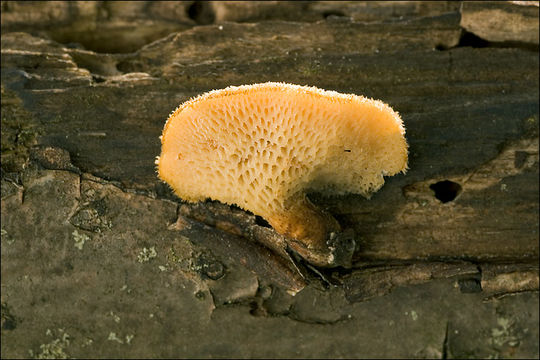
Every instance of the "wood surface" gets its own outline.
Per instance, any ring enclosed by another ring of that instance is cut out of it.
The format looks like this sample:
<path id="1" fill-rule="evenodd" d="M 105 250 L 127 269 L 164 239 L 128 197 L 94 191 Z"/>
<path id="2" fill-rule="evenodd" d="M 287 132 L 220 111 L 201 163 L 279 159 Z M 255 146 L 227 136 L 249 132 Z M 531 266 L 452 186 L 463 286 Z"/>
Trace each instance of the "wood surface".
<path id="1" fill-rule="evenodd" d="M 250 304 L 252 314 L 284 316 L 305 322 L 331 323 L 347 317 L 340 310 L 418 284 L 437 287 L 440 281 L 454 281 L 461 294 L 473 293 L 483 299 L 499 299 L 509 294 L 532 293 L 537 304 L 539 244 L 539 162 L 538 158 L 539 76 L 538 42 L 522 33 L 538 27 L 538 6 L 511 3 L 462 5 L 458 2 L 426 3 L 408 2 L 388 4 L 325 1 L 308 3 L 166 2 L 145 6 L 129 3 L 74 5 L 2 2 L 2 336 L 12 340 L 10 347 L 2 345 L 2 355 L 22 356 L 21 347 L 32 347 L 35 356 L 40 350 L 37 332 L 32 332 L 33 344 L 13 338 L 3 324 L 23 324 L 32 308 L 24 304 L 32 291 L 50 299 L 45 289 L 19 283 L 26 275 L 69 293 L 78 281 L 103 291 L 114 286 L 90 275 L 102 262 L 111 274 L 110 282 L 127 276 L 151 287 L 157 276 L 145 277 L 137 256 L 148 256 L 152 247 L 169 277 L 166 283 L 184 282 L 198 297 L 206 293 L 212 300 L 209 306 L 219 309 L 230 303 Z M 310 200 L 336 217 L 343 227 L 355 229 L 357 246 L 352 269 L 316 269 L 271 246 L 284 240 L 260 219 L 240 209 L 213 202 L 189 204 L 174 196 L 169 188 L 156 178 L 154 159 L 160 152 L 159 135 L 170 112 L 189 98 L 216 88 L 269 81 L 282 81 L 382 99 L 400 113 L 405 125 L 409 149 L 409 172 L 386 179 L 385 186 L 369 200 L 357 195 L 334 197 L 310 193 Z M 527 19 L 527 30 L 508 29 L 504 39 L 486 33 L 485 12 L 495 7 L 502 20 L 519 16 Z M 72 232 L 90 237 L 85 246 L 101 257 L 79 259 Z M 303 307 L 314 288 L 322 291 L 316 299 L 333 302 L 329 312 Z M 205 356 L 203 352 L 155 351 L 162 356 Z M 508 347 L 475 352 L 476 356 L 509 355 Z M 465 341 L 454 343 L 453 356 L 466 354 Z M 427 349 L 422 354 L 443 357 L 453 350 Z M 407 347 L 386 356 L 416 354 Z M 537 355 L 524 340 L 521 354 Z M 82 34 L 94 33 L 67 39 L 66 34 L 77 29 Z M 48 21 L 37 14 L 50 5 Z M 162 287 L 158 292 L 172 305 L 173 300 Z M 129 350 L 142 357 L 143 343 Z M 139 41 L 125 34 L 141 29 Z M 66 281 L 66 274 L 76 272 L 77 282 Z M 106 350 L 98 354 L 112 356 L 123 353 Z M 185 302 L 205 313 L 210 308 Z M 212 354 L 241 354 L 214 349 Z M 39 311 L 40 321 L 52 316 Z M 62 27 L 50 25 L 62 17 Z M 143 289 L 137 301 L 146 301 Z M 360 353 L 343 350 L 349 357 Z M 327 356 L 340 356 L 328 349 Z"/>

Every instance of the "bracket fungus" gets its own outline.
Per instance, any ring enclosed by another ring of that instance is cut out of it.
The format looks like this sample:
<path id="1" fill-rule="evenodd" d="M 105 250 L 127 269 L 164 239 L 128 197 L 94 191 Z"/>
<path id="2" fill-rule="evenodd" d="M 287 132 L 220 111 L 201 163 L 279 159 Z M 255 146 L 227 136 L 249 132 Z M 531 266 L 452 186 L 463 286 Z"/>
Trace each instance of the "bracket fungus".
<path id="1" fill-rule="evenodd" d="M 309 190 L 334 195 L 357 193 L 367 197 L 383 185 L 385 176 L 407 171 L 407 145 L 404 126 L 398 114 L 383 102 L 355 95 L 322 90 L 314 87 L 269 82 L 254 85 L 234 86 L 208 92 L 183 103 L 168 118 L 161 137 L 162 151 L 156 161 L 159 177 L 170 185 L 178 196 L 189 202 L 203 201 L 207 198 L 238 206 L 264 218 L 279 233 L 285 236 L 287 245 L 309 262 L 318 266 L 346 266 L 350 264 L 355 245 L 350 232 L 341 230 L 340 225 L 332 216 L 313 205 L 305 195 Z"/>

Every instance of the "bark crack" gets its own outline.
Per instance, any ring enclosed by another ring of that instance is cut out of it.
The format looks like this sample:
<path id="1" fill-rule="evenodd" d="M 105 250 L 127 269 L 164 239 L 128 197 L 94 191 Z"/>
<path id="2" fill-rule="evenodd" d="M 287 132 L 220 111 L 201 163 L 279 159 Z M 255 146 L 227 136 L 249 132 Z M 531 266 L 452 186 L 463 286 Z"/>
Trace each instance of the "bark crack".
<path id="1" fill-rule="evenodd" d="M 449 348 L 448 350 L 449 342 L 449 322 L 447 319 L 445 330 L 445 334 L 442 345 L 442 359 L 448 359 L 449 353 Z"/>

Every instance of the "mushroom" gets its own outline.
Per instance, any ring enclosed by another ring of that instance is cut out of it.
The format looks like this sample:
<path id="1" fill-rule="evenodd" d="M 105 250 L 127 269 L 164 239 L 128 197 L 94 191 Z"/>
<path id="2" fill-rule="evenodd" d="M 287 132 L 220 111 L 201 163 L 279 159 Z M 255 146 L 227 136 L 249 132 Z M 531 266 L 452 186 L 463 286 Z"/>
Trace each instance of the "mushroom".
<path id="1" fill-rule="evenodd" d="M 355 193 L 368 197 L 383 185 L 385 176 L 407 171 L 407 143 L 404 136 L 405 130 L 399 115 L 383 102 L 355 95 L 284 83 L 269 82 L 252 85 L 234 86 L 208 92 L 183 103 L 168 118 L 161 137 L 162 151 L 156 161 L 159 178 L 168 183 L 179 197 L 190 202 L 202 201 L 208 198 L 235 205 L 262 217 L 279 233 L 285 236 L 287 245 L 312 264 L 326 267 L 350 264 L 355 245 L 350 232 L 342 232 L 339 224 L 332 216 L 313 205 L 306 196 L 306 192 L 314 191 L 332 195 Z"/>

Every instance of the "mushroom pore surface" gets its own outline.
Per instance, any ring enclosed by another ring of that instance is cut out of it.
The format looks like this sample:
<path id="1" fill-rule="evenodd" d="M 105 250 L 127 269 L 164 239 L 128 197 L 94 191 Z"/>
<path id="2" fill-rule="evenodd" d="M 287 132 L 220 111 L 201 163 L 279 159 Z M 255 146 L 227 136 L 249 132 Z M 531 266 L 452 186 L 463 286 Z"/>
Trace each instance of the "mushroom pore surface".
<path id="1" fill-rule="evenodd" d="M 279 83 L 265 83 L 234 87 L 208 92 L 184 103 L 174 111 L 167 121 L 161 138 L 162 148 L 161 154 L 156 161 L 159 177 L 170 185 L 177 195 L 187 201 L 195 202 L 209 198 L 241 207 L 265 218 L 276 231 L 286 236 L 289 245 L 311 263 L 322 266 L 339 265 L 334 255 L 335 249 L 327 240 L 341 230 L 336 220 L 310 203 L 305 196 L 306 192 L 313 191 L 331 194 L 359 193 L 367 197 L 384 184 L 383 175 L 393 175 L 407 169 L 407 144 L 404 136 L 405 130 L 399 115 L 383 102 L 355 95 L 322 90 L 317 88 Z"/>

